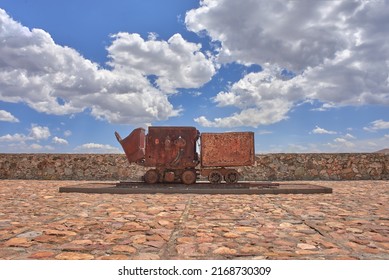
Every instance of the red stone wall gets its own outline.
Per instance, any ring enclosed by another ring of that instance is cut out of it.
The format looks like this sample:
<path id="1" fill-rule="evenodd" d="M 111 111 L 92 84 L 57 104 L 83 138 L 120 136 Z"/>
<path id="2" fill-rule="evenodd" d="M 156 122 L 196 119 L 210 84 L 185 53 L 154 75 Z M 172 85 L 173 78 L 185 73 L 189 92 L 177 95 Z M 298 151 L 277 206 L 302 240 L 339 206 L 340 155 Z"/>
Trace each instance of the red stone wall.
<path id="1" fill-rule="evenodd" d="M 389 155 L 372 153 L 360 154 L 355 153 L 333 154 L 316 154 L 271 154 L 257 155 L 254 166 L 238 168 L 245 180 L 351 180 L 389 180 Z M 144 174 L 146 169 L 142 167 L 128 163 L 124 155 L 112 154 L 0 154 L 0 179 L 34 179 L 67 180 L 137 180 Z"/>

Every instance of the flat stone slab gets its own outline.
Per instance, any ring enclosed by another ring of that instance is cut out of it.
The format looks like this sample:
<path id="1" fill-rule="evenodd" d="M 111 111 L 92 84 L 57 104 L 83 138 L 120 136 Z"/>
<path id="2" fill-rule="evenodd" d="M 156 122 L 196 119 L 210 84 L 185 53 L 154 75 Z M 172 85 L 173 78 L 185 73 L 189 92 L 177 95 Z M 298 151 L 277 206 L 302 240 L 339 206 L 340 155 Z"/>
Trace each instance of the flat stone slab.
<path id="1" fill-rule="evenodd" d="M 115 184 L 107 183 L 87 183 L 66 187 L 60 187 L 58 192 L 75 193 L 92 193 L 127 194 L 155 194 L 159 193 L 166 194 L 254 194 L 309 194 L 332 193 L 332 188 L 309 184 L 293 183 L 286 184 L 263 182 L 243 182 L 235 184 L 218 184 L 218 185 L 202 182 L 191 185 L 179 184 L 146 184 L 142 182 L 120 182 Z"/>

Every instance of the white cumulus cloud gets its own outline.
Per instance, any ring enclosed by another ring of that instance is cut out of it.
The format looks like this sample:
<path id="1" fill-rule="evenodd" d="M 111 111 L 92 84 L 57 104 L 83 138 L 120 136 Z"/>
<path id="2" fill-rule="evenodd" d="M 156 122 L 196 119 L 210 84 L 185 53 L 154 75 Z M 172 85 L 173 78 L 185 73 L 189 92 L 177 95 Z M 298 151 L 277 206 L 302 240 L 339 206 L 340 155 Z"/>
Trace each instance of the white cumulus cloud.
<path id="1" fill-rule="evenodd" d="M 26 135 L 17 133 L 12 135 L 11 134 L 7 134 L 2 136 L 0 136 L 0 142 L 22 142 L 26 140 Z"/>
<path id="2" fill-rule="evenodd" d="M 53 136 L 52 143 L 57 144 L 64 145 L 68 145 L 68 141 L 66 139 L 60 138 L 56 136 L 54 138 Z"/>
<path id="3" fill-rule="evenodd" d="M 337 152 L 342 151 L 354 151 L 358 148 L 354 142 L 346 139 L 347 138 L 338 137 L 333 140 L 333 142 L 327 144 L 329 147 L 333 149 L 333 151 Z M 365 147 L 364 147 L 365 149 L 367 148 Z"/>
<path id="4" fill-rule="evenodd" d="M 229 91 L 217 93 L 215 100 L 219 106 L 235 106 L 242 111 L 228 117 L 209 120 L 204 115 L 197 120 L 209 125 L 229 127 L 241 123 L 235 119 L 242 119 L 247 114 L 246 110 L 255 110 L 266 117 L 250 121 L 248 125 L 256 126 L 280 121 L 286 118 L 289 111 L 301 102 L 316 101 L 324 105 L 317 110 L 324 110 L 336 107 L 350 105 L 356 106 L 370 104 L 389 105 L 389 43 L 387 39 L 389 35 L 389 6 L 387 1 L 286 1 L 276 0 L 272 1 L 258 0 L 237 1 L 233 0 L 203 0 L 198 8 L 187 12 L 185 22 L 188 29 L 200 34 L 204 33 L 220 45 L 217 61 L 221 63 L 237 62 L 248 65 L 259 64 L 265 69 L 265 74 L 251 73 L 234 84 Z M 288 78 L 280 76 L 282 69 L 290 71 L 294 74 Z M 268 106 L 269 99 L 274 100 L 270 105 L 281 104 L 282 110 L 274 111 L 279 106 Z"/>
<path id="5" fill-rule="evenodd" d="M 215 68 L 213 64 L 201 51 L 201 45 L 188 42 L 179 34 L 175 34 L 167 41 L 157 41 L 155 37 L 151 37 L 146 42 L 139 34 L 119 33 L 114 36 L 115 40 L 108 48 L 109 56 L 111 59 L 110 65 L 118 71 L 126 73 L 136 71 L 138 71 L 144 75 L 153 75 L 157 76 L 156 83 L 161 90 L 165 92 L 175 92 L 177 88 L 196 88 L 201 86 L 210 80 L 215 72 Z"/>
<path id="6" fill-rule="evenodd" d="M 121 153 L 121 151 L 116 147 L 110 146 L 112 145 L 93 143 L 86 143 L 79 146 L 77 146 L 74 150 L 79 153 Z"/>
<path id="7" fill-rule="evenodd" d="M 201 51 L 201 46 L 185 41 L 180 34 L 173 35 L 168 41 L 156 41 L 156 36 L 151 36 L 146 42 L 137 34 L 121 33 L 114 35 L 114 40 L 108 48 L 110 69 L 103 69 L 98 65 L 85 58 L 74 49 L 56 44 L 48 32 L 40 29 L 30 29 L 15 21 L 2 8 L 0 11 L 0 100 L 8 102 L 23 102 L 37 111 L 57 115 L 78 113 L 87 110 L 97 119 L 103 119 L 113 123 L 126 123 L 135 124 L 167 119 L 180 114 L 181 108 L 174 108 L 168 99 L 168 92 L 175 92 L 177 88 L 199 87 L 210 80 L 215 71 L 213 64 Z M 157 86 L 148 80 L 148 75 L 155 75 Z"/>
<path id="8" fill-rule="evenodd" d="M 213 100 L 219 107 L 232 106 L 241 109 L 241 111 L 230 116 L 222 118 L 216 118 L 212 121 L 203 116 L 195 119 L 195 121 L 204 126 L 224 127 L 247 126 L 256 127 L 260 125 L 266 125 L 278 122 L 288 118 L 287 114 L 293 106 L 295 100 L 302 96 L 301 90 L 294 87 L 294 83 L 297 79 L 288 83 L 284 82 L 283 78 L 280 74 L 280 69 L 269 69 L 256 73 L 251 73 L 246 75 L 240 80 L 232 85 L 228 91 L 219 92 Z"/>
<path id="9" fill-rule="evenodd" d="M 40 126 L 33 124 L 32 124 L 29 135 L 28 136 L 29 139 L 38 140 L 44 140 L 49 138 L 51 134 L 49 128 L 47 127 Z"/>
<path id="10" fill-rule="evenodd" d="M 377 120 L 376 120 L 370 123 L 370 126 L 364 127 L 364 130 L 372 132 L 374 132 L 378 130 L 382 130 L 389 129 L 389 121 L 385 121 L 381 119 Z"/>
<path id="11" fill-rule="evenodd" d="M 312 130 L 312 133 L 315 134 L 337 134 L 337 132 L 335 131 L 331 131 L 321 128 L 318 126 L 316 126 L 315 129 Z"/>
<path id="12" fill-rule="evenodd" d="M 1 136 L 0 137 L 0 142 L 18 142 L 33 141 L 37 141 L 44 140 L 48 139 L 51 135 L 49 128 L 44 126 L 40 126 L 35 124 L 31 124 L 31 128 L 29 130 L 29 134 L 27 135 L 18 133 L 11 135 L 12 134 L 8 134 Z"/>
<path id="13" fill-rule="evenodd" d="M 4 110 L 0 110 L 0 121 L 9 122 L 19 122 L 19 120 L 9 112 Z"/>

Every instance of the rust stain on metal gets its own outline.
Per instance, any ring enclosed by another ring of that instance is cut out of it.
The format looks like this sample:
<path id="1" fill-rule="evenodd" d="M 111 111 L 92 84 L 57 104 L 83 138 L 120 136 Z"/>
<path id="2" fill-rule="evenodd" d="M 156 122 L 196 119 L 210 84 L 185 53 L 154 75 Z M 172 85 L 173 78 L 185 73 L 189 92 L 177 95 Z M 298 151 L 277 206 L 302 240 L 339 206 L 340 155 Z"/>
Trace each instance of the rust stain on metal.
<path id="1" fill-rule="evenodd" d="M 196 152 L 196 142 L 199 136 L 199 133 L 195 127 L 149 127 L 148 136 L 147 134 L 146 141 L 145 166 L 154 167 L 159 167 L 175 169 L 194 168 L 198 163 L 198 158 Z"/>
<path id="2" fill-rule="evenodd" d="M 230 133 L 202 133 L 201 138 L 201 163 L 203 167 L 227 167 L 248 166 L 254 164 L 254 158 L 255 154 L 254 149 L 254 132 L 232 132 Z"/>
<path id="3" fill-rule="evenodd" d="M 118 141 L 121 145 L 125 153 L 127 158 L 130 163 L 133 162 L 140 164 L 142 164 L 144 160 L 145 152 L 145 130 L 142 128 L 138 128 L 134 130 L 133 130 L 131 134 L 126 137 L 127 138 L 122 139 L 119 133 L 115 132 L 115 135 Z"/>

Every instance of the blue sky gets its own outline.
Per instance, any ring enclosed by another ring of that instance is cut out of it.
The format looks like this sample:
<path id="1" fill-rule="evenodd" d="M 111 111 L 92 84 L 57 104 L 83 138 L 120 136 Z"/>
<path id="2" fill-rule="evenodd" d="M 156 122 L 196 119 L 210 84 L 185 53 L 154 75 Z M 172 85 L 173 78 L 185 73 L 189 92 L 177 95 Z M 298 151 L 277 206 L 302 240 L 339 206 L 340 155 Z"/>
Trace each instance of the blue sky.
<path id="1" fill-rule="evenodd" d="M 116 129 L 124 137 L 136 127 L 150 125 L 180 125 L 195 126 L 202 132 L 255 131 L 256 152 L 370 152 L 389 147 L 389 1 L 253 1 L 215 0 L 193 1 L 171 0 L 52 1 L 44 0 L 0 0 L 0 152 L 101 153 L 122 153 L 113 133 Z"/>

